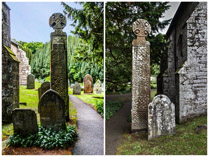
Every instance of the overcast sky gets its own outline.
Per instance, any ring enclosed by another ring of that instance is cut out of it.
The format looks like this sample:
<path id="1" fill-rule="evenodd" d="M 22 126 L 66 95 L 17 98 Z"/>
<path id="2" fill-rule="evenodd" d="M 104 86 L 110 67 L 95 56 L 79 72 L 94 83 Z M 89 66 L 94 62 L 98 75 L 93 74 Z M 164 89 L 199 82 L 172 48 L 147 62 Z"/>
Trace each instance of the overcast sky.
<path id="1" fill-rule="evenodd" d="M 170 2 L 169 4 L 171 5 L 170 9 L 167 10 L 164 14 L 164 18 L 160 19 L 163 20 L 167 20 L 174 17 L 175 14 L 177 10 L 180 3 L 181 2 Z M 160 31 L 162 34 L 166 34 L 167 31 L 169 27 L 169 24 L 165 29 Z"/>
<path id="2" fill-rule="evenodd" d="M 53 30 L 54 29 L 49 26 L 49 19 L 52 14 L 58 12 L 63 13 L 63 8 L 64 8 L 61 4 L 61 2 L 6 2 L 9 7 L 10 7 L 11 29 L 11 36 L 12 40 L 14 38 L 19 41 L 19 40 L 27 42 L 36 41 L 42 42 L 46 42 L 50 41 L 50 34 Z M 72 28 L 74 27 L 70 26 L 70 21 L 71 20 L 67 19 L 67 25 L 64 29 L 64 31 L 68 34 L 74 29 Z M 82 7 L 80 4 L 71 2 L 67 2 L 67 4 L 74 8 L 76 8 L 81 9 Z"/>
<path id="3" fill-rule="evenodd" d="M 63 13 L 63 7 L 60 2 L 7 2 L 7 4 L 10 8 L 11 9 L 10 13 L 11 23 L 11 35 L 12 39 L 14 38 L 19 41 L 19 40 L 27 42 L 36 41 L 42 42 L 46 42 L 50 41 L 50 33 L 54 30 L 48 25 L 49 18 L 52 14 L 58 12 Z M 179 2 L 170 2 L 171 8 L 165 12 L 164 16 L 166 16 L 160 20 L 173 18 L 174 15 L 179 5 Z M 67 25 L 64 29 L 65 32 L 69 35 L 73 28 L 74 27 L 70 26 L 71 21 L 67 18 Z M 74 8 L 81 9 L 82 7 L 80 4 L 72 2 L 67 2 L 67 4 Z M 164 34 L 166 33 L 169 26 L 168 26 L 163 30 L 160 32 Z"/>

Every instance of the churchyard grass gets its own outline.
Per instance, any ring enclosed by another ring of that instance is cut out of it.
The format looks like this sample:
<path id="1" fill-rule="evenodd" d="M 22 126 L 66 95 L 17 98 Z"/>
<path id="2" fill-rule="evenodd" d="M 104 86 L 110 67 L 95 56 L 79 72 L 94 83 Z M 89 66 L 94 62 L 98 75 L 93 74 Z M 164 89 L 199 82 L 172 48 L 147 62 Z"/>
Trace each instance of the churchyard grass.
<path id="1" fill-rule="evenodd" d="M 110 119 L 123 105 L 123 102 L 119 101 L 107 101 L 106 104 L 106 115 L 105 116 L 106 120 Z"/>
<path id="2" fill-rule="evenodd" d="M 35 89 L 26 89 L 26 86 L 20 86 L 19 95 L 19 102 L 26 102 L 27 104 L 27 106 L 21 105 L 19 106 L 20 108 L 31 109 L 35 111 L 37 116 L 38 122 L 40 122 L 40 117 L 38 113 L 38 105 L 39 101 L 38 96 L 38 90 L 37 90 L 41 85 L 41 83 L 36 81 L 35 82 Z M 12 123 L 10 124 L 6 124 L 2 125 L 2 140 L 4 140 L 8 138 L 9 136 L 13 134 L 13 125 Z M 76 110 L 71 103 L 69 103 L 70 113 L 70 118 L 73 125 L 76 125 L 77 119 L 77 114 Z"/>
<path id="3" fill-rule="evenodd" d="M 204 117 L 195 118 L 194 120 L 186 122 L 185 124 L 177 125 L 176 130 L 176 134 L 173 135 L 163 136 L 156 138 L 150 141 L 147 141 L 147 133 L 143 132 L 139 133 L 130 134 L 130 128 L 125 131 L 122 138 L 121 143 L 121 144 L 117 149 L 117 154 L 120 155 L 206 155 L 207 153 L 207 131 L 208 130 L 204 129 L 197 133 L 195 130 L 196 127 L 202 125 L 206 125 L 207 123 L 207 116 L 202 116 Z"/>

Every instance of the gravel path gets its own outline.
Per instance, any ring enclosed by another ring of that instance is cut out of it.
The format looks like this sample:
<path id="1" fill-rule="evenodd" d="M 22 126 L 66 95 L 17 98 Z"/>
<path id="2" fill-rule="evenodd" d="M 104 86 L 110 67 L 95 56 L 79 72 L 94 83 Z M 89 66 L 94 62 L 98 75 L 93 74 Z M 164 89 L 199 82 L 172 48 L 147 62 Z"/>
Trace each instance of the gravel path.
<path id="1" fill-rule="evenodd" d="M 78 98 L 76 96 L 70 95 L 70 100 L 77 111 L 77 120 L 78 132 L 79 138 L 74 147 L 72 151 L 73 156 L 74 155 L 103 155 L 104 153 L 104 134 L 104 124 L 104 119 L 93 109 L 87 104 L 82 101 Z"/>
<path id="2" fill-rule="evenodd" d="M 131 113 L 131 94 L 123 94 L 121 95 L 116 95 L 106 96 L 106 101 L 116 101 L 116 100 L 120 101 L 121 99 L 125 100 L 124 106 L 110 119 L 107 121 L 106 122 L 106 155 L 116 155 L 117 148 L 120 144 L 123 132 L 127 124 L 127 119 L 128 117 Z"/>

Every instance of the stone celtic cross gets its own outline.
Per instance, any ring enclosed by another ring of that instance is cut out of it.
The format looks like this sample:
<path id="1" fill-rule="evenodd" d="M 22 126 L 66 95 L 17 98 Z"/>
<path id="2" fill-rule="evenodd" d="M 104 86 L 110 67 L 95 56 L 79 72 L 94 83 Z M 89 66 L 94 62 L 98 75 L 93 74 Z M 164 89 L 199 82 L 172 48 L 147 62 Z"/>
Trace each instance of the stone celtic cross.
<path id="1" fill-rule="evenodd" d="M 50 47 L 51 51 L 51 89 L 55 90 L 61 97 L 64 101 L 65 103 L 65 113 L 66 121 L 69 121 L 69 105 L 68 86 L 67 57 L 67 34 L 61 30 L 66 26 L 66 18 L 63 14 L 59 13 L 53 13 L 49 20 L 49 25 L 56 31 L 51 33 Z"/>
<path id="2" fill-rule="evenodd" d="M 132 45 L 133 45 L 132 50 L 132 111 L 131 109 L 132 115 L 132 132 L 147 129 L 147 119 L 148 105 L 150 102 L 150 44 L 145 38 L 147 35 L 151 33 L 151 27 L 149 23 L 145 20 L 143 19 L 139 19 L 133 23 L 133 31 L 134 33 L 137 37 L 137 39 L 133 40 Z"/>

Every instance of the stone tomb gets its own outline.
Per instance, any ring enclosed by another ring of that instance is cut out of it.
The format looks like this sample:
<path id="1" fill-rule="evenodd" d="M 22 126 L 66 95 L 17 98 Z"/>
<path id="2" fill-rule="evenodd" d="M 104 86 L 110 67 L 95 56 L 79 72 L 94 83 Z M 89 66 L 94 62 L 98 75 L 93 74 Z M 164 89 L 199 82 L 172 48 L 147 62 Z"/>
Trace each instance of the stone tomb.
<path id="1" fill-rule="evenodd" d="M 30 109 L 14 109 L 12 113 L 12 118 L 14 130 L 14 134 L 18 134 L 24 137 L 26 137 L 32 134 L 36 134 L 38 131 L 37 117 L 36 116 L 35 111 L 34 111 Z"/>
<path id="2" fill-rule="evenodd" d="M 65 103 L 61 96 L 55 91 L 51 89 L 50 89 L 44 93 L 39 102 L 38 109 L 39 114 L 40 112 L 40 117 L 41 125 L 45 128 L 49 129 L 50 128 L 55 131 L 64 130 L 66 129 L 65 120 Z"/>
<path id="3" fill-rule="evenodd" d="M 79 83 L 77 81 L 73 87 L 73 95 L 80 95 L 81 93 L 81 88 Z"/>
<path id="4" fill-rule="evenodd" d="M 131 128 L 132 132 L 143 130 L 147 129 L 147 119 L 148 105 L 150 102 L 150 92 L 151 88 L 150 85 L 150 44 L 145 38 L 151 31 L 151 27 L 147 20 L 141 19 L 139 19 L 133 23 L 133 31 L 134 33 L 137 37 L 137 39 L 133 40 L 132 45 L 132 98 L 132 111 L 131 109 L 132 117 L 132 124 Z"/>
<path id="5" fill-rule="evenodd" d="M 33 74 L 29 74 L 27 77 L 27 89 L 34 89 L 35 87 L 35 78 Z"/>
<path id="6" fill-rule="evenodd" d="M 163 95 L 156 95 L 153 100 L 148 106 L 148 140 L 162 135 L 166 135 L 175 133 L 175 106 L 170 100 L 167 96 Z"/>
<path id="7" fill-rule="evenodd" d="M 38 88 L 38 91 L 39 101 L 41 97 L 47 90 L 51 89 L 50 88 L 50 82 L 45 82 L 43 83 L 42 83 L 40 88 Z"/>
<path id="8" fill-rule="evenodd" d="M 92 89 L 93 83 L 93 79 L 91 75 L 89 74 L 87 74 L 84 78 L 84 93 L 93 93 L 93 87 Z"/>

